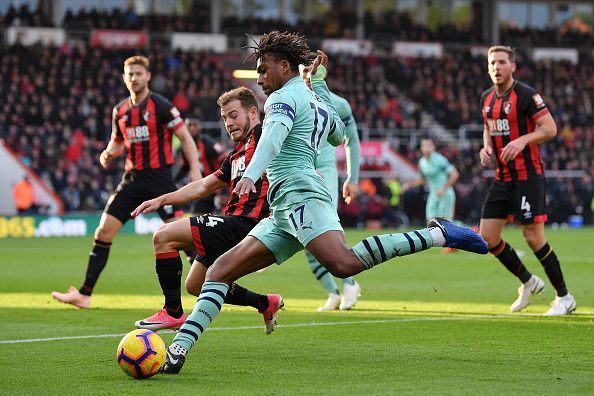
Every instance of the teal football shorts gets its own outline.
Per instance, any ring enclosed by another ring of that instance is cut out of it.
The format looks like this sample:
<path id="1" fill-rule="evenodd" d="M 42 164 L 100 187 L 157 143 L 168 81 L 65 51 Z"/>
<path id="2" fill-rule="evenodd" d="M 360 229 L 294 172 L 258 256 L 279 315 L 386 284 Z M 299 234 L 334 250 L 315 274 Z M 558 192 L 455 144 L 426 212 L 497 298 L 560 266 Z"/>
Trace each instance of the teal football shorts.
<path id="1" fill-rule="evenodd" d="M 317 237 L 331 230 L 343 231 L 334 204 L 328 200 L 312 198 L 302 200 L 298 198 L 301 194 L 295 195 L 292 203 L 285 203 L 282 210 L 273 209 L 270 217 L 262 220 L 247 234 L 259 239 L 274 255 L 279 265 L 306 247 L 308 243 Z"/>

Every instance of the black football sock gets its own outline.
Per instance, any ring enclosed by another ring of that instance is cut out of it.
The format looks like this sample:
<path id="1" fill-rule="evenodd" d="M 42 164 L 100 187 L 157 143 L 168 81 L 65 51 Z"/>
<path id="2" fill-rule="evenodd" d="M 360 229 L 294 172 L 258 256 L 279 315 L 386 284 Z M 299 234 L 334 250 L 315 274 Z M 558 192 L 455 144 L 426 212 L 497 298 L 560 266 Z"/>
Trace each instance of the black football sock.
<path id="1" fill-rule="evenodd" d="M 557 296 L 562 297 L 568 294 L 563 275 L 561 270 L 559 261 L 555 253 L 547 242 L 543 247 L 534 253 L 541 263 L 551 283 L 556 290 Z"/>
<path id="2" fill-rule="evenodd" d="M 232 283 L 227 294 L 223 303 L 241 306 L 250 306 L 255 308 L 259 311 L 262 312 L 268 308 L 268 299 L 266 295 L 261 295 L 257 293 L 251 291 L 235 283 Z"/>
<path id="3" fill-rule="evenodd" d="M 510 272 L 520 279 L 521 283 L 526 283 L 533 276 L 526 268 L 521 261 L 516 252 L 511 246 L 502 239 L 497 246 L 489 250 Z"/>
<path id="4" fill-rule="evenodd" d="M 181 293 L 182 263 L 179 252 L 175 251 L 161 253 L 155 253 L 156 261 L 156 271 L 163 294 L 165 298 L 165 303 L 164 307 L 169 315 L 175 318 L 180 318 L 183 314 L 183 310 L 181 302 Z"/>
<path id="5" fill-rule="evenodd" d="M 84 295 L 90 296 L 99 277 L 106 264 L 108 259 L 111 242 L 106 242 L 95 239 L 94 242 L 93 248 L 89 255 L 88 264 L 86 272 L 85 280 L 82 286 L 79 290 L 80 293 Z"/>

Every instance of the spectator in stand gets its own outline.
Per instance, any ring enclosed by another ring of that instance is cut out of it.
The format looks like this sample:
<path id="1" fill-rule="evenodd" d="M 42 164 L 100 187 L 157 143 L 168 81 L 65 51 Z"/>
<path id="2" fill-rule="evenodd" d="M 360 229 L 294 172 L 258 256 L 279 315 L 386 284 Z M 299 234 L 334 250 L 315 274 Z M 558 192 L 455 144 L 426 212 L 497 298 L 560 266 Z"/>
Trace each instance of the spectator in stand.
<path id="1" fill-rule="evenodd" d="M 24 176 L 22 180 L 15 184 L 13 188 L 13 197 L 16 208 L 19 214 L 30 214 L 34 212 L 35 206 L 34 190 L 32 185 L 27 176 Z"/>

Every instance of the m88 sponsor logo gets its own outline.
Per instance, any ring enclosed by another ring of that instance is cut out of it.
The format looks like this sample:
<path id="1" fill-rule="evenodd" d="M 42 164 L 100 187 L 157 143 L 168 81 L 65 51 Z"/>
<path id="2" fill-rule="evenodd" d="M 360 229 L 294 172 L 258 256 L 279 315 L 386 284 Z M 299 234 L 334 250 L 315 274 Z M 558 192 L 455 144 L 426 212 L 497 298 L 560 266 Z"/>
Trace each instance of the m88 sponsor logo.
<path id="1" fill-rule="evenodd" d="M 130 127 L 126 127 L 126 131 L 128 138 L 131 143 L 142 141 L 146 141 L 149 140 L 149 135 L 150 135 L 148 126 L 144 125 L 140 125 L 142 126 Z"/>
<path id="2" fill-rule="evenodd" d="M 505 119 L 488 119 L 488 125 L 489 131 L 491 136 L 506 136 L 510 134 L 510 129 L 509 120 Z"/>

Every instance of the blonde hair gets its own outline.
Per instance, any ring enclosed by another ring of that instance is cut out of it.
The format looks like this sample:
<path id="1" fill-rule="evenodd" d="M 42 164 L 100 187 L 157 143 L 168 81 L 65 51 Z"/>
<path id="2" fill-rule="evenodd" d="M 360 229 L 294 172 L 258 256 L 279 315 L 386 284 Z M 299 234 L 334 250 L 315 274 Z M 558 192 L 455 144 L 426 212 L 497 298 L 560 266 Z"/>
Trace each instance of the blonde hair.
<path id="1" fill-rule="evenodd" d="M 496 52 L 503 52 L 507 53 L 509 58 L 510 62 L 515 62 L 515 50 L 508 46 L 499 45 L 495 45 L 497 46 L 493 46 L 488 49 L 488 55 L 489 55 Z"/>
<path id="2" fill-rule="evenodd" d="M 128 58 L 124 61 L 124 67 L 137 64 L 142 66 L 148 71 L 150 71 L 150 62 L 148 58 L 144 56 L 139 55 L 135 55 Z"/>
<path id="3" fill-rule="evenodd" d="M 254 107 L 258 108 L 257 100 L 254 93 L 251 89 L 244 87 L 241 87 L 228 91 L 224 93 L 218 98 L 217 103 L 220 108 L 226 105 L 235 100 L 239 100 L 243 108 L 247 111 Z"/>

